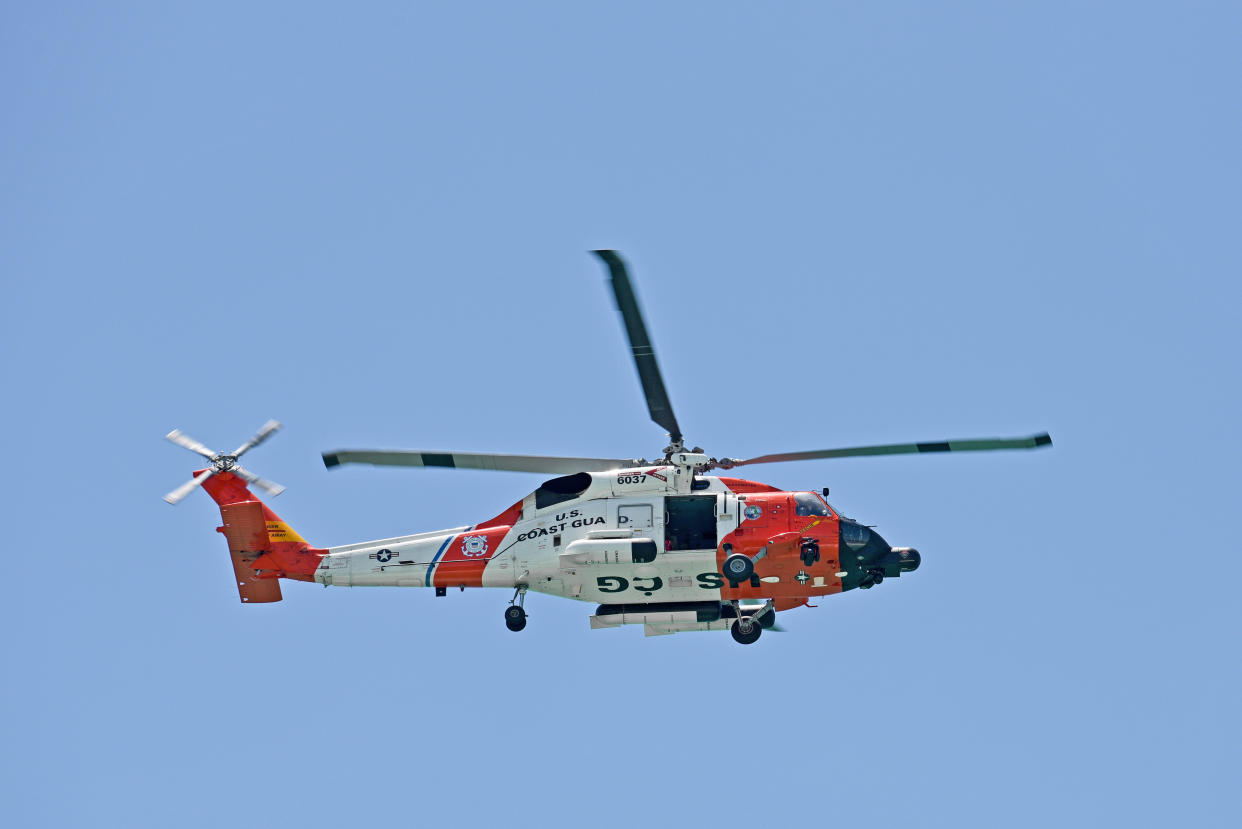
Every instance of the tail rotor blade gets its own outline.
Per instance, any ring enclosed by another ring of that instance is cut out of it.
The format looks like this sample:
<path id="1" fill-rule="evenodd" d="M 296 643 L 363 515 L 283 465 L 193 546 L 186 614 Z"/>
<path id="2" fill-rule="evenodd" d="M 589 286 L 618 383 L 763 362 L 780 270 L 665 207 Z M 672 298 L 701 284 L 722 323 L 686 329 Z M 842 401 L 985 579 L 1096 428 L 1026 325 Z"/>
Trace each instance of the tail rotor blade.
<path id="1" fill-rule="evenodd" d="M 256 434 L 245 443 L 240 446 L 232 453 L 233 457 L 239 457 L 247 451 L 257 446 L 263 442 L 276 431 L 281 428 L 282 424 L 275 420 L 269 420 L 262 426 Z"/>
<path id="2" fill-rule="evenodd" d="M 206 480 L 216 474 L 216 469 L 210 469 L 196 476 L 181 486 L 164 496 L 164 500 L 170 504 L 176 504 L 192 491 L 203 484 Z"/>
<path id="3" fill-rule="evenodd" d="M 176 429 L 174 429 L 165 436 L 167 440 L 209 459 L 215 458 L 217 453 L 207 447 L 198 441 Z"/>
<path id="4" fill-rule="evenodd" d="M 240 466 L 234 465 L 231 470 L 236 475 L 265 491 L 269 495 L 274 497 L 280 494 L 285 490 L 284 486 L 275 483 L 262 478 L 252 473 Z"/>

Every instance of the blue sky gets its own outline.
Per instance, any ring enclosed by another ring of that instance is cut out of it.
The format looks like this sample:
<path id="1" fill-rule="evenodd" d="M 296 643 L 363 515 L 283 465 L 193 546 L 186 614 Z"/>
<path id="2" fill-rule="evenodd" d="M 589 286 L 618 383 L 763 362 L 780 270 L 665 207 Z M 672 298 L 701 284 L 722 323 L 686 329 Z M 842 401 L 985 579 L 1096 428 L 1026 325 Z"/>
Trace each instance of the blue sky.
<path id="1" fill-rule="evenodd" d="M 957 826 L 1235 825 L 1240 815 L 1236 544 L 1242 116 L 1236 4 L 1196 3 L 369 4 L 362 10 L 310 5 L 10 4 L 1 26 L 0 253 L 9 314 L 2 331 L 8 575 L 0 816 L 7 825 L 465 825 L 806 824 Z M 788 632 L 743 649 L 724 634 L 643 638 L 640 630 L 589 631 L 589 605 L 532 596 L 530 627 L 514 636 L 501 623 L 507 594 L 289 587 L 280 605 L 240 607 L 211 501 L 200 494 L 171 509 L 159 499 L 194 469 L 194 457 L 160 439 L 174 426 L 225 449 L 274 416 L 287 428 L 248 458 L 248 467 L 289 487 L 271 506 L 319 546 L 479 522 L 538 485 L 537 476 L 321 467 L 319 452 L 343 445 L 648 457 L 664 445 L 647 416 L 600 266 L 585 251 L 619 248 L 629 259 L 686 439 L 722 456 L 871 443 L 1052 432 L 1053 451 L 772 465 L 753 477 L 791 489 L 832 487 L 834 504 L 925 556 L 919 573 L 784 615 Z"/>

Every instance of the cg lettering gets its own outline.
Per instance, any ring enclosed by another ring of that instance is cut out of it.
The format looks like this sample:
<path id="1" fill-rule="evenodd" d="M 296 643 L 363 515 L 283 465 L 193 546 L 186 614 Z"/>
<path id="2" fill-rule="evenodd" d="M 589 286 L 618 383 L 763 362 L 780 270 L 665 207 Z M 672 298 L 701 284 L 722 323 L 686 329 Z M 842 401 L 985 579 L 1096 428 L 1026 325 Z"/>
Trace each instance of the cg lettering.
<path id="1" fill-rule="evenodd" d="M 597 577 L 597 588 L 604 593 L 621 593 L 631 588 L 643 592 L 647 597 L 664 588 L 664 581 L 659 577 L 627 579 L 619 576 Z M 719 573 L 709 572 L 696 575 L 697 586 L 701 589 L 710 590 L 716 590 L 721 588 L 724 582 L 723 578 Z"/>

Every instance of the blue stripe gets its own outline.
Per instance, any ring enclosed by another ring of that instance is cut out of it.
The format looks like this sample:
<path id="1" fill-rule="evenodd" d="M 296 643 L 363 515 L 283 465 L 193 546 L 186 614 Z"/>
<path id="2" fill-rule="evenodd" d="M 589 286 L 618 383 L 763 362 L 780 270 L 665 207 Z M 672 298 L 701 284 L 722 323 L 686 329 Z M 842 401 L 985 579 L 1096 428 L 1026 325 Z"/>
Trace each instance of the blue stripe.
<path id="1" fill-rule="evenodd" d="M 446 550 L 449 545 L 456 536 L 454 535 L 448 537 L 442 545 L 429 566 L 426 576 L 425 586 L 431 587 L 432 583 L 432 578 L 433 572 L 437 563 Z"/>

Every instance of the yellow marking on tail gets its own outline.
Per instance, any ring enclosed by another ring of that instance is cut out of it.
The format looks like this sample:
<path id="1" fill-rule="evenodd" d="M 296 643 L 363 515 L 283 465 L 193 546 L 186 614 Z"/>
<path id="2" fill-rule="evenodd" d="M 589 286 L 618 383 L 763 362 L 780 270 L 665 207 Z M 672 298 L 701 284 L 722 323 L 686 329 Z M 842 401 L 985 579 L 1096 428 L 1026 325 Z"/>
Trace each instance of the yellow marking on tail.
<path id="1" fill-rule="evenodd" d="M 266 529 L 271 542 L 307 543 L 301 536 L 283 521 L 266 521 Z"/>

